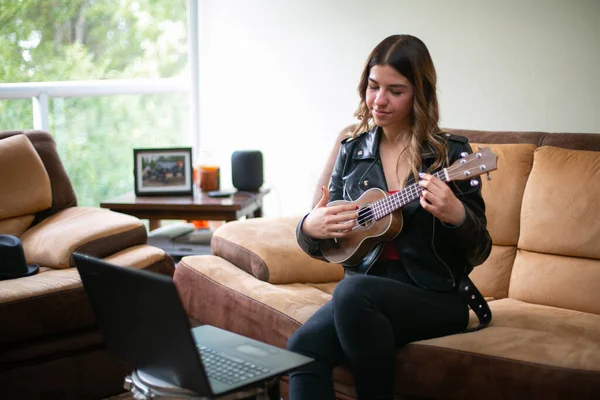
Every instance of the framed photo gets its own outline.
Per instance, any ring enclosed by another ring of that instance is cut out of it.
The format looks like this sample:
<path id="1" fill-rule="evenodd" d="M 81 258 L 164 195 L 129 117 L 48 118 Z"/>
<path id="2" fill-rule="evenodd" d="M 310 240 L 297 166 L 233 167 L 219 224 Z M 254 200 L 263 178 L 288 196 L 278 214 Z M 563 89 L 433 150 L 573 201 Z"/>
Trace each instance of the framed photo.
<path id="1" fill-rule="evenodd" d="M 136 196 L 156 196 L 189 195 L 193 195 L 193 181 L 192 150 L 190 146 L 183 148 L 146 148 L 134 149 L 134 170 L 135 192 Z"/>

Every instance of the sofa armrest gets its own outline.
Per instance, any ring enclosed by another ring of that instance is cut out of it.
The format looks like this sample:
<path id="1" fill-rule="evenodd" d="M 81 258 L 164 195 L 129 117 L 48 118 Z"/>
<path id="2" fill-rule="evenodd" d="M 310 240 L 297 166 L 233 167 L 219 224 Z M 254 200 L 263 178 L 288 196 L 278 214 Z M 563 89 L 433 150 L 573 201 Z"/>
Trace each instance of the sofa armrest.
<path id="1" fill-rule="evenodd" d="M 61 211 L 47 218 L 24 233 L 20 238 L 23 244 L 27 262 L 53 268 L 68 268 L 74 265 L 71 255 L 74 251 L 100 258 L 103 258 L 132 246 L 143 244 L 147 243 L 147 232 L 145 226 L 138 218 L 104 209 L 92 207 L 72 207 Z"/>
<path id="2" fill-rule="evenodd" d="M 217 229 L 213 235 L 211 242 L 211 249 L 213 254 L 221 257 L 260 280 L 275 284 L 294 283 L 314 283 L 335 282 L 343 279 L 343 269 L 340 265 L 328 263 L 311 258 L 301 250 L 296 241 L 295 229 L 301 217 L 282 217 L 280 218 L 259 218 L 230 222 Z"/>

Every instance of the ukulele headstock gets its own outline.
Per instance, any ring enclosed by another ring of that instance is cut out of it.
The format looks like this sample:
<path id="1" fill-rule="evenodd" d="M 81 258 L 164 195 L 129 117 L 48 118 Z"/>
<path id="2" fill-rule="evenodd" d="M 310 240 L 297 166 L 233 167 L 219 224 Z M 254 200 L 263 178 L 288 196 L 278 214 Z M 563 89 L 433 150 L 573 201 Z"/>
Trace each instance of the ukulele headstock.
<path id="1" fill-rule="evenodd" d="M 492 171 L 497 169 L 497 155 L 490 150 L 489 146 L 484 148 L 480 148 L 471 154 L 464 153 L 460 154 L 462 158 L 453 163 L 447 170 L 449 181 L 456 180 L 466 180 Z"/>

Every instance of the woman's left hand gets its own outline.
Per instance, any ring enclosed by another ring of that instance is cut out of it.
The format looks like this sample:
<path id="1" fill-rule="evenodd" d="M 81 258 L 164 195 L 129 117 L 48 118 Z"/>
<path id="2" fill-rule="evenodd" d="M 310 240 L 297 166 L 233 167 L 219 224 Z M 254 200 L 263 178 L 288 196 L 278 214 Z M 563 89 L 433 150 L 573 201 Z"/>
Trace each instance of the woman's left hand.
<path id="1" fill-rule="evenodd" d="M 437 177 L 421 172 L 420 177 L 419 185 L 422 189 L 422 194 L 420 198 L 420 203 L 423 208 L 445 223 L 453 225 L 459 225 L 463 223 L 466 217 L 466 211 L 463 204 L 454 194 L 448 185 Z"/>

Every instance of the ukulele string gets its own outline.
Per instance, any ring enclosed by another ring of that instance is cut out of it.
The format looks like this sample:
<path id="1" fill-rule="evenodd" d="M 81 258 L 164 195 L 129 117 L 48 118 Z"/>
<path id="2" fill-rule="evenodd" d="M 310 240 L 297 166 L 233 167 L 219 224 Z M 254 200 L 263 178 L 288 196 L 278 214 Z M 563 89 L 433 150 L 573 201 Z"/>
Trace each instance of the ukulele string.
<path id="1" fill-rule="evenodd" d="M 367 223 L 371 222 L 374 219 L 379 219 L 376 217 L 372 217 L 380 211 L 384 212 L 380 216 L 384 216 L 388 214 L 392 211 L 413 200 L 419 197 L 422 191 L 421 187 L 415 183 L 406 187 L 395 194 L 387 196 L 372 203 L 369 209 L 369 211 L 362 214 L 360 212 L 355 225 L 352 229 L 356 229 Z M 433 174 L 442 180 L 443 177 L 443 170 Z M 401 204 L 395 204 L 399 202 Z"/>
<path id="2" fill-rule="evenodd" d="M 351 230 L 357 229 L 370 222 L 376 218 L 372 217 L 379 211 L 389 211 L 383 215 L 389 214 L 392 210 L 393 207 L 388 207 L 391 195 L 384 198 L 373 202 L 368 211 L 362 214 L 359 211 L 359 216 L 356 221 L 354 226 Z M 478 171 L 475 176 L 479 176 L 480 166 L 464 169 L 467 164 L 471 163 L 479 157 L 468 160 L 462 164 L 457 164 L 446 168 L 446 174 L 450 177 L 449 182 L 453 178 L 464 174 L 453 175 L 456 169 L 468 171 L 470 174 L 472 170 Z M 401 190 L 400 200 L 406 200 L 406 203 L 413 200 L 410 195 L 416 195 L 415 199 L 421 195 L 422 188 L 416 184 L 413 184 Z M 434 173 L 434 175 L 446 182 L 444 170 Z M 390 200 L 395 202 L 397 198 Z"/>
<path id="3" fill-rule="evenodd" d="M 359 228 L 377 218 L 373 216 L 381 212 L 381 217 L 388 214 L 392 211 L 400 207 L 395 207 L 396 203 L 399 201 L 405 204 L 411 201 L 419 196 L 421 192 L 420 188 L 417 184 L 413 184 L 401 190 L 397 196 L 391 195 L 374 202 L 368 207 L 368 211 L 362 213 L 359 211 L 359 215 L 356 221 L 356 225 L 351 229 L 353 230 Z"/>

